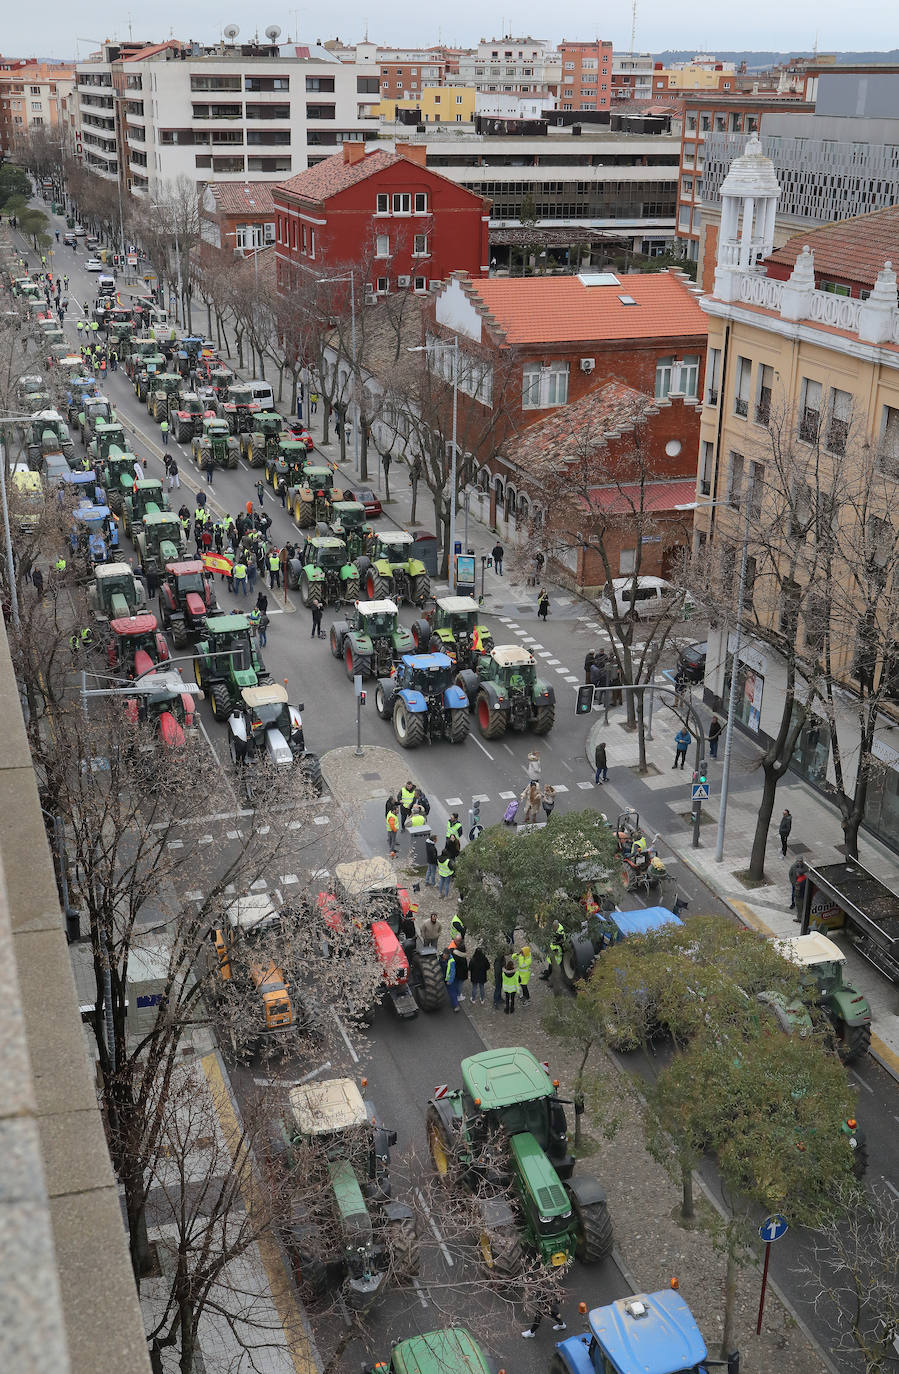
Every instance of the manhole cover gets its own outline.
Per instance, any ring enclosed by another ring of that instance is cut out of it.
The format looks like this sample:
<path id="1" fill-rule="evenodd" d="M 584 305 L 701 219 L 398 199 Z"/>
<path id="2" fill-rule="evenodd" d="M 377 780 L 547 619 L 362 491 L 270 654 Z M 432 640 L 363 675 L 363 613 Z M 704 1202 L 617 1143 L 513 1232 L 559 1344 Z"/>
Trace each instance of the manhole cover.
<path id="1" fill-rule="evenodd" d="M 377 772 L 367 772 L 362 774 L 362 778 L 365 780 L 374 781 L 380 780 L 380 774 Z"/>
<path id="2" fill-rule="evenodd" d="M 787 848 L 798 855 L 803 855 L 811 852 L 811 846 L 800 843 L 789 843 Z M 843 848 L 843 846 L 838 846 L 838 848 Z"/>

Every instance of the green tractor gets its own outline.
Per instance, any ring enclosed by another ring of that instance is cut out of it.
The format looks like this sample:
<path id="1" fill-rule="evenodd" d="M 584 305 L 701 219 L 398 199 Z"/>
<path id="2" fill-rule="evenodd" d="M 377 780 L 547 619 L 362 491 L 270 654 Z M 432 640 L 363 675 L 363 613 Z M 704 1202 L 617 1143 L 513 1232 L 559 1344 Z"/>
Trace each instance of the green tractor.
<path id="1" fill-rule="evenodd" d="M 134 539 L 146 515 L 170 510 L 160 479 L 145 479 L 135 483 L 129 492 L 123 493 L 121 518 L 125 534 Z"/>
<path id="2" fill-rule="evenodd" d="M 90 396 L 85 398 L 82 409 L 78 414 L 75 422 L 80 431 L 82 442 L 86 447 L 95 436 L 97 424 L 117 424 L 117 417 L 108 398 L 101 396 Z"/>
<path id="3" fill-rule="evenodd" d="M 321 1295 L 331 1281 L 341 1282 L 344 1299 L 351 1310 L 365 1312 L 384 1291 L 391 1273 L 406 1281 L 418 1274 L 420 1255 L 413 1214 L 409 1206 L 392 1198 L 389 1174 L 389 1150 L 396 1142 L 396 1133 L 379 1126 L 374 1109 L 351 1079 L 341 1078 L 291 1087 L 275 1140 L 277 1160 L 288 1180 L 295 1173 L 303 1180 L 283 1239 L 300 1281 L 312 1294 Z"/>
<path id="4" fill-rule="evenodd" d="M 372 530 L 366 521 L 365 509 L 362 503 L 348 500 L 331 502 L 331 522 L 329 526 L 329 532 L 346 543 L 349 558 L 354 561 L 363 554 L 372 536 Z"/>
<path id="5" fill-rule="evenodd" d="M 170 400 L 176 397 L 183 384 L 180 374 L 171 372 L 163 372 L 154 376 L 146 397 L 146 403 L 149 414 L 159 423 L 168 419 Z"/>
<path id="6" fill-rule="evenodd" d="M 94 464 L 98 482 L 105 488 L 107 495 L 107 503 L 114 514 L 120 516 L 122 511 L 125 497 L 132 489 L 135 480 L 137 459 L 135 455 L 122 449 L 116 445 L 112 445 L 103 463 Z"/>
<path id="7" fill-rule="evenodd" d="M 135 578 L 132 568 L 126 563 L 108 563 L 97 566 L 94 573 L 94 581 L 88 592 L 88 598 L 95 620 L 105 626 L 112 620 L 122 620 L 148 612 L 145 590 L 142 583 Z"/>
<path id="8" fill-rule="evenodd" d="M 464 668 L 457 676 L 458 685 L 466 692 L 470 708 L 475 711 L 480 732 L 484 738 L 499 738 L 509 730 L 518 731 L 530 730 L 537 735 L 546 735 L 554 724 L 555 708 L 555 691 L 551 685 L 538 677 L 536 660 L 522 645 L 494 646 L 480 655 L 476 672 Z"/>
<path id="9" fill-rule="evenodd" d="M 382 531 L 372 536 L 366 553 L 356 560 L 359 574 L 368 597 L 373 600 L 388 597 L 400 603 L 404 601 L 422 607 L 430 596 L 430 577 L 423 563 L 412 557 L 413 536 L 407 531 Z"/>
<path id="10" fill-rule="evenodd" d="M 297 477 L 297 485 L 287 487 L 287 504 L 297 525 L 302 529 L 311 527 L 317 522 L 328 522 L 333 501 L 342 499 L 342 492 L 334 490 L 334 475 L 330 468 L 306 463 Z"/>
<path id="11" fill-rule="evenodd" d="M 58 410 L 49 409 L 37 413 L 30 418 L 26 427 L 27 451 L 27 461 L 31 470 L 39 470 L 50 455 L 61 454 L 68 460 L 74 459 L 74 444 L 70 436 L 67 424 Z"/>
<path id="12" fill-rule="evenodd" d="M 113 449 L 123 452 L 128 448 L 124 429 L 120 422 L 106 422 L 98 421 L 94 428 L 94 436 L 87 445 L 87 453 L 92 466 L 98 477 L 105 472 L 106 461 Z"/>
<path id="13" fill-rule="evenodd" d="M 192 439 L 202 432 L 204 418 L 212 414 L 206 411 L 200 398 L 196 393 L 185 389 L 180 389 L 168 397 L 168 420 L 176 442 L 182 442 L 187 439 Z"/>
<path id="14" fill-rule="evenodd" d="M 449 657 L 459 672 L 464 669 L 475 671 L 482 653 L 489 652 L 494 646 L 493 636 L 488 626 L 478 622 L 480 611 L 479 604 L 471 597 L 447 596 L 436 598 L 433 609 L 412 624 L 412 636 L 419 653 L 444 653 Z"/>
<path id="15" fill-rule="evenodd" d="M 266 477 L 271 481 L 268 475 L 268 460 L 277 454 L 279 441 L 286 428 L 285 423 L 279 413 L 271 411 L 260 411 L 252 415 L 252 429 L 241 430 L 239 442 L 242 456 L 246 459 L 250 467 L 257 468 L 266 465 Z"/>
<path id="16" fill-rule="evenodd" d="M 204 638 L 197 644 L 194 670 L 197 684 L 210 698 L 214 717 L 224 723 L 241 702 L 243 690 L 267 682 L 270 676 L 256 648 L 249 621 L 242 615 L 225 614 L 207 617 Z"/>
<path id="17" fill-rule="evenodd" d="M 820 1006 L 833 1028 L 837 1051 L 844 1063 L 852 1063 L 865 1056 L 869 1050 L 871 1038 L 871 1009 L 864 995 L 844 979 L 843 972 L 846 956 L 836 943 L 823 933 L 812 933 L 778 941 L 777 946 L 785 956 L 803 970 L 804 1000 Z"/>
<path id="18" fill-rule="evenodd" d="M 158 352 L 141 358 L 135 362 L 132 379 L 136 396 L 139 402 L 145 403 L 150 392 L 154 388 L 157 377 L 165 373 L 166 360 L 162 354 Z"/>
<path id="19" fill-rule="evenodd" d="M 355 565 L 349 560 L 345 543 L 336 537 L 314 536 L 307 539 L 302 554 L 303 565 L 299 583 L 300 595 L 303 605 L 309 607 L 316 598 L 325 606 L 357 601 L 359 594 L 359 582 Z"/>
<path id="20" fill-rule="evenodd" d="M 426 1122 L 429 1150 L 439 1179 L 448 1186 L 462 1186 L 479 1197 L 481 1209 L 480 1251 L 488 1270 L 499 1275 L 515 1275 L 522 1269 L 526 1249 L 547 1267 L 562 1268 L 576 1256 L 583 1263 L 595 1263 L 609 1256 L 614 1241 L 604 1188 L 591 1176 L 572 1177 L 576 1161 L 569 1152 L 565 1108 L 546 1069 L 527 1048 L 505 1047 L 469 1056 L 461 1062 L 462 1088 L 434 1096 L 428 1104 Z"/>
<path id="21" fill-rule="evenodd" d="M 226 420 L 213 416 L 202 419 L 202 433 L 193 439 L 191 445 L 191 453 L 194 461 L 202 468 L 210 457 L 216 467 L 237 469 L 240 454 L 238 441 L 231 433 Z"/>
<path id="22" fill-rule="evenodd" d="M 419 1334 L 394 1345 L 389 1362 L 379 1361 L 373 1365 L 364 1365 L 362 1374 L 492 1374 L 496 1366 L 466 1327 L 454 1326 L 447 1329 Z"/>
<path id="23" fill-rule="evenodd" d="M 255 420 L 260 411 L 260 406 L 254 399 L 252 385 L 235 381 L 227 389 L 224 398 L 217 401 L 216 410 L 219 417 L 226 420 L 232 435 L 238 435 L 255 427 Z"/>
<path id="24" fill-rule="evenodd" d="M 280 497 L 282 488 L 288 491 L 292 488 L 299 486 L 303 470 L 307 462 L 307 447 L 303 441 L 281 435 L 275 449 L 266 451 L 265 466 L 266 479 Z"/>
<path id="25" fill-rule="evenodd" d="M 411 632 L 398 621 L 398 610 L 394 602 L 387 600 L 356 602 L 353 620 L 333 622 L 330 631 L 330 647 L 333 656 L 344 660 L 347 675 L 351 680 L 356 674 L 386 678 L 404 654 L 410 654 L 413 649 Z"/>
<path id="26" fill-rule="evenodd" d="M 134 545 L 145 574 L 154 573 L 161 578 L 168 563 L 177 561 L 185 554 L 186 540 L 183 528 L 176 514 L 169 511 L 147 512 L 134 536 Z"/>
<path id="27" fill-rule="evenodd" d="M 135 373 L 141 368 L 144 359 L 159 354 L 158 346 L 154 338 L 136 338 L 132 337 L 124 362 L 124 370 L 133 383 Z"/>

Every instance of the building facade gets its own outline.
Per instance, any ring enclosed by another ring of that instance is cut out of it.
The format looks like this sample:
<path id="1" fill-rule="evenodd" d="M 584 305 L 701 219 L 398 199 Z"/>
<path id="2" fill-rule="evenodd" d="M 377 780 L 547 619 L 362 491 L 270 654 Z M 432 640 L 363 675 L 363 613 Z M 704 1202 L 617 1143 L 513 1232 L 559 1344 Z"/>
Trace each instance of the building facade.
<path id="1" fill-rule="evenodd" d="M 215 247 L 242 257 L 260 248 L 272 246 L 276 238 L 276 215 L 271 183 L 263 182 L 242 183 L 228 182 L 210 182 L 200 194 L 199 211 L 200 235 L 203 240 Z"/>
<path id="2" fill-rule="evenodd" d="M 563 110 L 586 111 L 608 109 L 612 102 L 612 43 L 599 40 L 583 42 L 564 40 L 558 45 L 562 64 L 562 79 L 560 91 L 560 106 Z"/>
<path id="3" fill-rule="evenodd" d="M 423 49 L 385 53 L 379 49 L 379 90 L 382 101 L 390 100 L 417 99 L 424 88 L 443 85 L 447 64 L 432 50 Z"/>
<path id="4" fill-rule="evenodd" d="M 621 52 L 613 54 L 611 73 L 611 93 L 614 104 L 623 101 L 649 101 L 653 95 L 652 78 L 654 67 L 654 59 L 650 53 L 639 53 Z"/>
<path id="5" fill-rule="evenodd" d="M 506 36 L 500 39 L 482 40 L 475 51 L 459 55 L 458 74 L 447 72 L 447 82 L 470 86 L 482 91 L 528 94 L 558 95 L 562 72 L 560 55 L 547 40 Z"/>
<path id="6" fill-rule="evenodd" d="M 76 149 L 77 117 L 74 98 L 75 84 L 74 69 L 69 65 L 38 62 L 32 59 L 8 60 L 0 59 L 0 156 L 13 156 L 18 142 L 34 131 L 40 130 L 59 136 L 68 150 L 74 153 Z"/>

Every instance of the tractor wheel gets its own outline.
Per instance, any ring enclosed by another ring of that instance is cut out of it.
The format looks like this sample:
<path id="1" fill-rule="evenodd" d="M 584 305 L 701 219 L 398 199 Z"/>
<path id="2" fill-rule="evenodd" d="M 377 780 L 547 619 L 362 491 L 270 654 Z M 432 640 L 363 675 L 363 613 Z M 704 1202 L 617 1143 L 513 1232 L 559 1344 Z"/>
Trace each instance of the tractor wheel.
<path id="1" fill-rule="evenodd" d="M 468 696 L 469 710 L 473 710 L 477 698 L 479 687 L 478 675 L 470 669 L 464 669 L 456 674 L 455 683 Z"/>
<path id="2" fill-rule="evenodd" d="M 574 934 L 568 941 L 564 949 L 561 962 L 562 977 L 568 987 L 572 987 L 574 983 L 589 976 L 595 965 L 596 956 L 592 941 L 585 936 Z"/>
<path id="3" fill-rule="evenodd" d="M 239 448 L 234 442 L 229 442 L 227 446 L 227 461 L 226 465 L 228 469 L 233 470 L 238 467 L 239 459 Z"/>
<path id="4" fill-rule="evenodd" d="M 171 623 L 171 627 L 174 646 L 178 648 L 184 647 L 188 641 L 188 635 L 183 620 L 179 618 Z"/>
<path id="5" fill-rule="evenodd" d="M 323 791 L 323 782 L 321 766 L 318 756 L 313 753 L 305 753 L 302 758 L 300 764 L 305 777 L 315 795 L 321 796 Z"/>
<path id="6" fill-rule="evenodd" d="M 203 684 L 201 668 L 201 663 L 199 658 L 195 658 L 194 663 L 194 675 L 197 686 L 201 689 L 203 689 Z"/>
<path id="7" fill-rule="evenodd" d="M 367 572 L 365 584 L 367 600 L 377 600 L 389 598 L 391 593 L 391 588 L 388 582 L 375 569 L 371 568 Z"/>
<path id="8" fill-rule="evenodd" d="M 534 734 L 541 735 L 547 734 L 554 724 L 555 710 L 554 704 L 538 707 L 536 711 L 532 729 Z"/>
<path id="9" fill-rule="evenodd" d="M 413 1217 L 405 1217 L 390 1221 L 387 1225 L 387 1239 L 393 1272 L 401 1280 L 407 1280 L 418 1274 L 420 1269 L 420 1246 Z"/>
<path id="10" fill-rule="evenodd" d="M 393 709 L 392 702 L 387 699 L 384 692 L 383 686 L 379 683 L 376 688 L 375 693 L 375 706 L 377 713 L 381 719 L 388 720 L 391 718 Z"/>
<path id="11" fill-rule="evenodd" d="M 360 581 L 363 581 L 371 565 L 371 561 L 367 555 L 363 554 L 355 559 L 355 565 L 359 575 Z"/>
<path id="12" fill-rule="evenodd" d="M 175 440 L 180 443 L 190 436 L 190 431 L 191 427 L 189 423 L 182 422 L 180 419 L 176 419 L 175 424 Z"/>
<path id="13" fill-rule="evenodd" d="M 107 503 L 111 511 L 114 515 L 121 516 L 123 505 L 123 499 L 120 492 L 113 491 L 107 494 Z"/>
<path id="14" fill-rule="evenodd" d="M 251 438 L 247 443 L 246 451 L 247 461 L 250 467 L 255 468 L 261 466 L 264 460 L 264 447 L 254 443 Z"/>
<path id="15" fill-rule="evenodd" d="M 479 1246 L 484 1264 L 489 1272 L 496 1275 L 513 1277 L 521 1271 L 523 1260 L 523 1253 L 519 1233 L 513 1226 L 481 1231 L 479 1242 Z"/>
<path id="16" fill-rule="evenodd" d="M 428 621 L 423 619 L 419 619 L 414 621 L 411 627 L 411 633 L 414 645 L 417 652 L 422 653 L 431 652 L 430 648 L 431 636 L 431 627 Z"/>
<path id="17" fill-rule="evenodd" d="M 351 682 L 356 674 L 365 675 L 365 659 L 357 657 L 351 642 L 347 641 L 345 645 L 344 654 L 344 658 L 346 674 Z"/>
<path id="18" fill-rule="evenodd" d="M 304 569 L 301 575 L 299 587 L 301 601 L 304 606 L 308 608 L 311 604 L 312 596 L 312 587 L 308 576 Z"/>
<path id="19" fill-rule="evenodd" d="M 475 708 L 478 725 L 482 737 L 490 739 L 501 737 L 506 731 L 507 725 L 507 714 L 501 710 L 492 710 L 487 694 L 480 692 L 477 697 Z"/>
<path id="20" fill-rule="evenodd" d="M 450 711 L 449 716 L 447 735 L 449 740 L 452 744 L 462 744 L 469 734 L 470 726 L 469 712 L 464 708 L 458 708 Z"/>
<path id="21" fill-rule="evenodd" d="M 456 1171 L 455 1149 L 446 1134 L 443 1123 L 435 1107 L 428 1106 L 426 1116 L 426 1129 L 429 1151 L 434 1168 L 441 1183 L 448 1186 L 453 1182 Z"/>
<path id="22" fill-rule="evenodd" d="M 837 1043 L 838 1054 L 843 1063 L 853 1063 L 868 1053 L 871 1039 L 871 1024 L 867 1024 L 844 1029 L 843 1034 Z"/>
<path id="23" fill-rule="evenodd" d="M 393 726 L 396 739 L 400 746 L 406 749 L 412 749 L 418 747 L 425 741 L 425 723 L 422 714 L 414 714 L 409 711 L 405 703 L 401 700 L 395 703 L 393 718 Z"/>
<path id="24" fill-rule="evenodd" d="M 223 683 L 215 683 L 211 690 L 211 698 L 212 712 L 217 721 L 225 721 L 231 712 L 231 698 L 227 686 Z"/>
<path id="25" fill-rule="evenodd" d="M 340 638 L 337 632 L 336 626 L 332 625 L 329 636 L 330 649 L 333 657 L 338 659 L 342 657 L 342 646 Z"/>
<path id="26" fill-rule="evenodd" d="M 613 1228 L 606 1201 L 583 1204 L 579 1203 L 575 1194 L 569 1194 L 577 1225 L 578 1236 L 576 1250 L 577 1258 L 583 1263 L 595 1263 L 605 1258 L 610 1254 L 613 1244 Z"/>
<path id="27" fill-rule="evenodd" d="M 418 980 L 413 989 L 413 994 L 417 1003 L 421 1010 L 431 1012 L 439 1010 L 448 1004 L 443 972 L 437 954 L 416 953 L 413 957 Z"/>
<path id="28" fill-rule="evenodd" d="M 359 599 L 360 593 L 360 588 L 358 579 L 354 578 L 348 578 L 344 586 L 344 590 L 343 599 L 351 604 L 355 603 Z"/>
<path id="29" fill-rule="evenodd" d="M 301 529 L 310 527 L 314 522 L 314 502 L 300 497 L 296 503 L 295 512 L 296 521 Z"/>
<path id="30" fill-rule="evenodd" d="M 246 755 L 247 749 L 246 742 L 239 740 L 233 732 L 229 732 L 229 749 L 232 765 L 237 768 L 246 761 Z"/>
<path id="31" fill-rule="evenodd" d="M 423 606 L 430 596 L 431 590 L 430 575 L 425 571 L 410 578 L 410 600 L 414 605 Z"/>

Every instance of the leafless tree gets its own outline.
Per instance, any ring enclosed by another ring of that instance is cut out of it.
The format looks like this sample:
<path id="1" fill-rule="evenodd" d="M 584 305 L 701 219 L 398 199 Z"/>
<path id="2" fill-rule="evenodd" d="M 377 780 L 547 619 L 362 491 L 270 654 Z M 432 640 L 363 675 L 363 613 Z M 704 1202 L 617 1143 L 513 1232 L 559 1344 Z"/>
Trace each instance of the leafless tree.
<path id="1" fill-rule="evenodd" d="M 192 334 L 192 303 L 194 276 L 191 269 L 192 258 L 200 242 L 199 202 L 196 183 L 183 176 L 167 184 L 154 204 L 139 204 L 132 208 L 130 219 L 136 237 L 145 249 L 161 280 L 179 293 L 184 323 L 188 332 Z"/>

